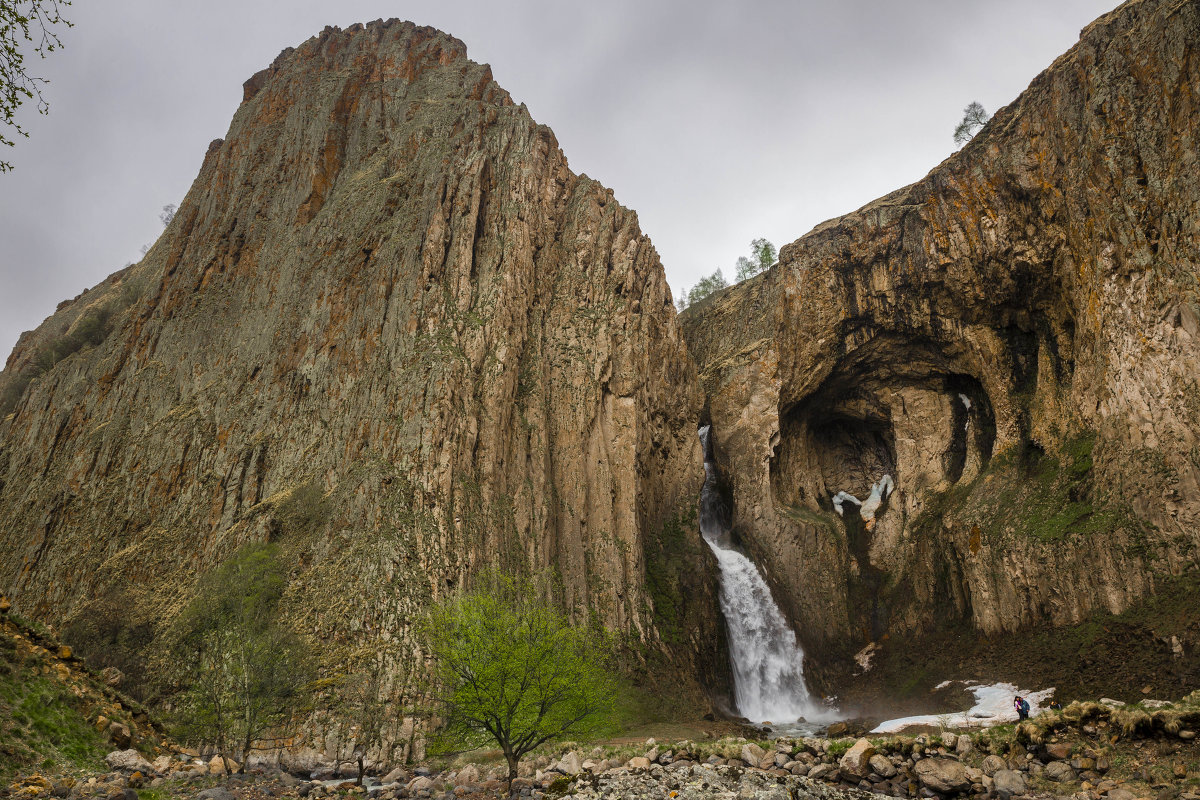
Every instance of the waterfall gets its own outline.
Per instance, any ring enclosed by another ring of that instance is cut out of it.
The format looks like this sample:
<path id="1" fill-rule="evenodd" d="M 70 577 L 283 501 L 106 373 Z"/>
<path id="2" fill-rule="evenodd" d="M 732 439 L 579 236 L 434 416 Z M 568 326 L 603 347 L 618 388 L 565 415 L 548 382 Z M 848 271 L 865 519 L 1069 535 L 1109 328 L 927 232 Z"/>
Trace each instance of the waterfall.
<path id="1" fill-rule="evenodd" d="M 784 617 L 757 567 L 733 543 L 717 485 L 717 478 L 709 443 L 709 425 L 699 431 L 705 455 L 706 478 L 702 491 L 700 514 L 701 533 L 717 558 L 720 572 L 720 602 L 726 622 L 736 704 L 740 713 L 754 722 L 788 723 L 803 718 L 812 721 L 832 719 L 835 714 L 809 697 L 803 676 L 803 654 L 794 632 Z"/>

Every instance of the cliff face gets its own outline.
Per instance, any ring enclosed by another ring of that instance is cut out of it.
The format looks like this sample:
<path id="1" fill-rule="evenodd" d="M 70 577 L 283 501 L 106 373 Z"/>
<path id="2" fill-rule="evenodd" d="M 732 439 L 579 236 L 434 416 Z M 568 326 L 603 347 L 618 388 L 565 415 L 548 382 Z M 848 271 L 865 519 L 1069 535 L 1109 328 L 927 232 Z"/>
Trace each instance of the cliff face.
<path id="1" fill-rule="evenodd" d="M 736 531 L 764 567 L 806 642 L 819 659 L 843 655 L 873 640 L 957 619 L 990 634 L 1037 622 L 1071 623 L 1098 609 L 1115 612 L 1200 562 L 1200 169 L 1197 163 L 1200 71 L 1200 5 L 1178 0 L 1133 0 L 1084 29 L 1080 40 L 961 150 L 919 182 L 824 225 L 782 249 L 779 262 L 769 273 L 726 291 L 682 316 L 689 348 L 702 370 L 718 459 L 734 499 Z M 850 501 L 839 518 L 830 501 L 842 489 L 864 500 L 886 473 L 896 484 L 870 524 Z"/>
<path id="2" fill-rule="evenodd" d="M 278 540 L 295 563 L 285 611 L 298 629 L 331 645 L 354 639 L 407 641 L 410 623 L 425 604 L 492 566 L 512 571 L 553 566 L 562 573 L 564 602 L 703 675 L 724 670 L 713 584 L 693 518 L 704 473 L 696 432 L 703 396 L 679 332 L 658 255 L 630 213 L 600 184 L 571 172 L 550 130 L 531 121 L 455 38 L 392 20 L 322 32 L 251 78 L 225 141 L 215 141 L 177 215 L 144 260 L 64 306 L 16 347 L 0 384 L 9 405 L 0 427 L 0 581 L 21 611 L 58 624 L 88 613 L 90 602 L 119 593 L 132 620 L 165 626 L 203 572 L 248 540 Z"/>

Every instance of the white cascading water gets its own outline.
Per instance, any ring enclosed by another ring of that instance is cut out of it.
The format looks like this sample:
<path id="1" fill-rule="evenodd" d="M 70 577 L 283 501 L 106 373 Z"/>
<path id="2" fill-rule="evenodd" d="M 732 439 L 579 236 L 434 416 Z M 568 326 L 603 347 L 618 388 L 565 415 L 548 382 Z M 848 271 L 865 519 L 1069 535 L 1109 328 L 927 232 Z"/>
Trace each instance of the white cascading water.
<path id="1" fill-rule="evenodd" d="M 699 431 L 705 455 L 706 478 L 702 491 L 700 514 L 701 533 L 717 558 L 720 572 L 720 600 L 727 627 L 736 703 L 740 714 L 755 722 L 789 723 L 801 719 L 812 721 L 830 720 L 836 717 L 835 713 L 813 701 L 806 688 L 803 676 L 803 653 L 792 630 L 775 602 L 765 581 L 754 564 L 734 546 L 721 507 L 715 467 L 710 456 L 709 425 Z"/>

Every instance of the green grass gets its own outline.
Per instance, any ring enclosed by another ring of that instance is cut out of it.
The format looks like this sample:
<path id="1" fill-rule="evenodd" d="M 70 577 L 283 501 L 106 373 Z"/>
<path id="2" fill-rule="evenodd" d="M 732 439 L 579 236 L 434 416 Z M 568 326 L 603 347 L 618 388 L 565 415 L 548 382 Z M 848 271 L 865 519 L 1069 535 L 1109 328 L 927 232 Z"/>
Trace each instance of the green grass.
<path id="1" fill-rule="evenodd" d="M 968 484 L 959 484 L 929 500 L 923 513 L 914 523 L 914 529 L 931 531 L 940 528 L 946 515 L 953 512 L 957 522 L 976 528 L 983 541 L 997 543 L 1014 536 L 1051 544 L 1074 536 L 1090 537 L 1120 528 L 1129 532 L 1134 550 L 1146 548 L 1145 526 L 1127 508 L 1104 504 L 1096 499 L 1091 475 L 1096 437 L 1093 432 L 1085 432 L 1064 442 L 1060 456 L 1046 455 L 1032 445 L 1012 448 L 994 457 L 985 469 Z"/>
<path id="2" fill-rule="evenodd" d="M 828 753 L 835 758 L 839 758 L 852 747 L 856 740 L 851 738 L 834 740 L 829 744 Z"/>
<path id="3" fill-rule="evenodd" d="M 44 771 L 59 772 L 79 769 L 104 770 L 103 759 L 108 750 L 103 736 L 92 727 L 76 707 L 77 700 L 66 686 L 39 674 L 28 665 L 20 662 L 13 649 L 4 648 L 0 650 L 0 779 L 6 779 L 18 771 L 35 767 Z"/>

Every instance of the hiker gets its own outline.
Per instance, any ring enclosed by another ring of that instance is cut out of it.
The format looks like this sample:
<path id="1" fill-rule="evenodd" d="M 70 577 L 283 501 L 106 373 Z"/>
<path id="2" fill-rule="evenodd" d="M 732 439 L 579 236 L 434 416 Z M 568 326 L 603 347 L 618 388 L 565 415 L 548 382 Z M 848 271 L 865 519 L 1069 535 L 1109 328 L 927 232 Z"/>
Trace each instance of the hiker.
<path id="1" fill-rule="evenodd" d="M 1064 709 L 1060 702 L 1056 700 L 1052 700 L 1049 705 L 1050 710 L 1060 712 Z"/>
<path id="2" fill-rule="evenodd" d="M 1014 707 L 1018 714 L 1019 720 L 1022 721 L 1028 719 L 1029 715 L 1030 707 L 1027 701 L 1019 695 L 1014 698 Z"/>

